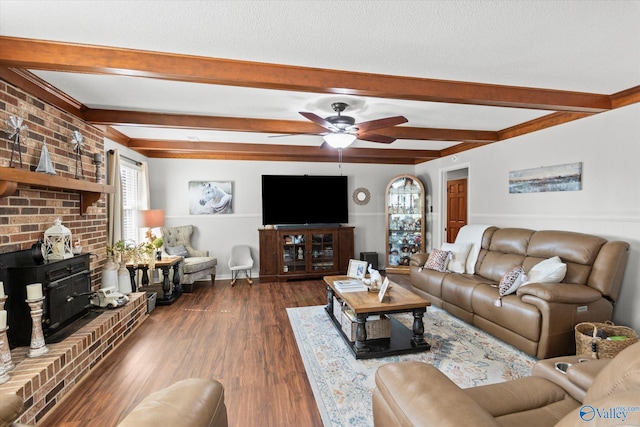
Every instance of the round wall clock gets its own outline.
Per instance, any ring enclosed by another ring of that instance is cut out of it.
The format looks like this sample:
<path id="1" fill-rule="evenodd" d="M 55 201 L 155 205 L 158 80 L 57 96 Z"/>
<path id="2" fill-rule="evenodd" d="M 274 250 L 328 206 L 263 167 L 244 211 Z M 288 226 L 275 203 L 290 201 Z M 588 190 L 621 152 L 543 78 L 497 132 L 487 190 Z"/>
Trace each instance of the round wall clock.
<path id="1" fill-rule="evenodd" d="M 359 187 L 354 190 L 352 198 L 353 198 L 354 203 L 358 204 L 359 205 L 365 205 L 369 203 L 371 195 L 370 194 L 369 190 L 363 187 Z"/>

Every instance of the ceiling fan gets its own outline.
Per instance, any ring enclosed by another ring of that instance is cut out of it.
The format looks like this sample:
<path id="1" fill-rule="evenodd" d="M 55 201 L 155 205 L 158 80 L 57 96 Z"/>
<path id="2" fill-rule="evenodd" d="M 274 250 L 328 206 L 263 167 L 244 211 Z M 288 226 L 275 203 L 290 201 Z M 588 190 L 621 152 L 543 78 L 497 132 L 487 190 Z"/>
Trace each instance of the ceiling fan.
<path id="1" fill-rule="evenodd" d="M 313 113 L 307 112 L 299 112 L 302 116 L 328 130 L 328 133 L 321 133 L 326 143 L 335 148 L 341 149 L 347 147 L 357 139 L 380 143 L 393 143 L 397 138 L 371 133 L 370 131 L 402 124 L 408 121 L 404 116 L 395 116 L 358 123 L 356 123 L 353 117 L 340 114 L 350 106 L 346 103 L 342 102 L 333 102 L 330 107 L 338 114 L 327 118 L 323 118 Z"/>

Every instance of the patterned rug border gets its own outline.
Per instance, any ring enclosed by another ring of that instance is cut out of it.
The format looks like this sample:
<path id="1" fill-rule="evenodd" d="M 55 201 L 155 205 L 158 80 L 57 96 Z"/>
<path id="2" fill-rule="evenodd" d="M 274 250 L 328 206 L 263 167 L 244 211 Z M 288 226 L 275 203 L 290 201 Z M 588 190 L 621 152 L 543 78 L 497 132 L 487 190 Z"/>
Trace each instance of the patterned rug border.
<path id="1" fill-rule="evenodd" d="M 499 382 L 528 375 L 536 359 L 436 307 L 429 307 L 425 320 L 425 338 L 433 346 L 429 352 L 375 359 L 356 360 L 331 321 L 323 306 L 286 308 L 286 310 L 324 426 L 372 426 L 371 393 L 374 387 L 374 376 L 376 368 L 383 364 L 406 360 L 420 360 L 434 365 L 462 388 Z M 395 315 L 402 323 L 410 327 L 413 319 L 411 314 Z"/>

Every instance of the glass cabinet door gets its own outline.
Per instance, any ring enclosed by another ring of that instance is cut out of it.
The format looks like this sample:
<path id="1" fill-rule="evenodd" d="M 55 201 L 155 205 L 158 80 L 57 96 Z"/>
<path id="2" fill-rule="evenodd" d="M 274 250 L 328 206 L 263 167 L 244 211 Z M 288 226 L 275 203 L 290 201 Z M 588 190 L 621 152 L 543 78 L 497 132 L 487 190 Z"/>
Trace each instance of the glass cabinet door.
<path id="1" fill-rule="evenodd" d="M 304 273 L 306 270 L 307 255 L 305 238 L 305 234 L 284 234 L 281 241 L 283 258 L 283 273 Z"/>
<path id="2" fill-rule="evenodd" d="M 311 263 L 312 263 L 311 267 L 313 271 L 334 270 L 334 233 L 311 233 Z"/>
<path id="3" fill-rule="evenodd" d="M 386 270 L 392 272 L 409 273 L 409 259 L 412 254 L 424 251 L 425 245 L 424 239 L 425 223 L 425 193 L 423 184 L 416 177 L 409 175 L 401 175 L 393 179 L 387 187 L 386 196 L 386 213 L 387 223 L 386 227 L 387 253 Z"/>

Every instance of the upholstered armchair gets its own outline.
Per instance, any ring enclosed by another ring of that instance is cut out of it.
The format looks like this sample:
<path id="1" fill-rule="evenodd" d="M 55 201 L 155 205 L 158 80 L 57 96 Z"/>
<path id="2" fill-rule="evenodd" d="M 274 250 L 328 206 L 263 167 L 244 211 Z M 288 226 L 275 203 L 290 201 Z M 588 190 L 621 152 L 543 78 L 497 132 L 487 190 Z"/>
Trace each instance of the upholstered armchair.
<path id="1" fill-rule="evenodd" d="M 200 250 L 194 249 L 191 245 L 191 237 L 194 229 L 192 225 L 184 225 L 186 226 L 165 227 L 161 227 L 162 236 L 164 241 L 164 252 L 170 256 L 180 255 L 185 257 L 180 270 L 181 285 L 184 292 L 192 292 L 194 282 L 210 276 L 212 286 L 215 280 L 217 262 L 216 258 L 210 257 L 207 250 Z"/>

